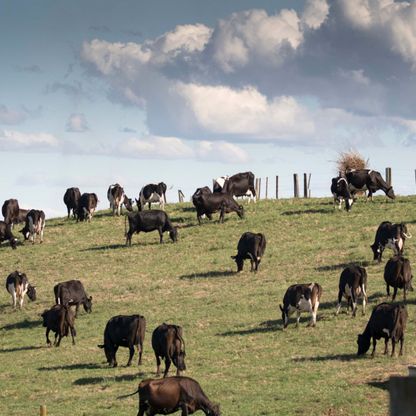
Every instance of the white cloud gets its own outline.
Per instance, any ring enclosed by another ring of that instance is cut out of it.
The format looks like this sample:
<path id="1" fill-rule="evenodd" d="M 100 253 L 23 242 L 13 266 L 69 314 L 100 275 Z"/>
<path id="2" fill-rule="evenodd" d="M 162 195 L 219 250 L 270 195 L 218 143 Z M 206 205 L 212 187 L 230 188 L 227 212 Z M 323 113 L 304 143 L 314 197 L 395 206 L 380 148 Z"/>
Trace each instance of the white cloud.
<path id="1" fill-rule="evenodd" d="M 201 141 L 198 145 L 196 152 L 197 156 L 202 160 L 219 161 L 227 163 L 243 163 L 248 161 L 249 159 L 247 152 L 234 144 L 223 141 L 213 142 L 205 141 Z"/>
<path id="2" fill-rule="evenodd" d="M 357 84 L 366 85 L 366 86 L 370 84 L 370 80 L 366 75 L 365 77 L 364 71 L 363 69 L 353 70 L 344 70 L 340 69 L 340 75 L 344 78 L 348 80 L 350 80 Z"/>
<path id="3" fill-rule="evenodd" d="M 2 124 L 13 125 L 22 123 L 26 118 L 26 114 L 24 112 L 10 109 L 4 105 L 0 104 L 0 123 Z"/>
<path id="4" fill-rule="evenodd" d="M 306 3 L 305 8 L 302 14 L 301 18 L 303 24 L 310 28 L 314 29 L 318 29 L 326 19 L 329 13 L 329 6 L 326 0 L 307 0 Z"/>
<path id="5" fill-rule="evenodd" d="M 10 150 L 29 150 L 33 151 L 56 150 L 59 146 L 59 142 L 57 138 L 51 134 L 47 133 L 26 133 L 17 131 L 5 130 L 0 130 L 0 149 L 5 151 Z"/>
<path id="6" fill-rule="evenodd" d="M 71 132 L 78 132 L 76 133 L 83 132 L 89 130 L 88 124 L 85 115 L 81 113 L 77 113 L 79 114 L 71 114 L 66 124 L 66 131 Z"/>

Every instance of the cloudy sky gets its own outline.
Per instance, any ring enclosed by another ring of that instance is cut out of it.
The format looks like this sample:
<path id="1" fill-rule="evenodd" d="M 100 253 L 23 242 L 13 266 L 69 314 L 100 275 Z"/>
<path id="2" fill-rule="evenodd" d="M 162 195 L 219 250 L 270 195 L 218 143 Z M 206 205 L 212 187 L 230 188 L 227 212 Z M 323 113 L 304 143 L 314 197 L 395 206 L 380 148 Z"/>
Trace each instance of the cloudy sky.
<path id="1" fill-rule="evenodd" d="M 88 0 L 27 2 L 23 0 L 0 0 L 0 150 L 1 154 L 0 199 L 18 198 L 22 207 L 42 208 L 50 216 L 65 213 L 62 197 L 66 187 L 79 186 L 82 192 L 96 192 L 101 202 L 99 208 L 107 208 L 105 193 L 109 183 L 121 182 L 129 196 L 136 196 L 144 184 L 163 180 L 171 189 L 167 199 L 176 199 L 177 190 L 182 189 L 187 197 L 198 187 L 211 183 L 213 177 L 250 170 L 260 177 L 280 175 L 282 196 L 291 196 L 291 174 L 312 172 L 312 195 L 328 195 L 338 153 L 347 149 L 356 149 L 369 159 L 372 168 L 384 172 L 385 166 L 393 167 L 393 184 L 398 194 L 415 193 L 414 176 L 416 145 L 416 2 L 384 0 L 211 0 L 207 2 L 191 0 Z"/>

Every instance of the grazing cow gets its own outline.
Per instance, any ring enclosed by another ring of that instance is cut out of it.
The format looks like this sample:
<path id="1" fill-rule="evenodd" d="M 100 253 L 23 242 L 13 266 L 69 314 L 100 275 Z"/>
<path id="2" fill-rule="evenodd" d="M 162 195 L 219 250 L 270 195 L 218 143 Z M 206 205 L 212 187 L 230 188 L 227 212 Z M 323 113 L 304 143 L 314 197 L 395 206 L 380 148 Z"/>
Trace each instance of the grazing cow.
<path id="1" fill-rule="evenodd" d="M 158 230 L 160 237 L 160 243 L 163 243 L 163 232 L 169 232 L 170 239 L 174 242 L 176 242 L 178 236 L 177 227 L 174 227 L 170 220 L 168 215 L 164 211 L 158 210 L 151 210 L 147 211 L 141 211 L 134 213 L 128 215 L 125 220 L 125 229 L 127 219 L 128 217 L 129 226 L 129 230 L 125 233 L 126 237 L 126 245 L 131 246 L 131 238 L 134 233 L 145 232 L 145 233 Z"/>
<path id="2" fill-rule="evenodd" d="M 181 410 L 183 416 L 192 414 L 199 410 L 203 411 L 206 416 L 221 416 L 219 405 L 211 403 L 206 395 L 197 381 L 188 377 L 170 377 L 162 379 L 150 379 L 144 380 L 139 384 L 138 390 L 132 394 L 139 393 L 139 410 L 137 416 L 151 415 L 164 414 L 162 415 L 171 414 Z"/>
<path id="3" fill-rule="evenodd" d="M 351 208 L 353 203 L 353 199 L 349 190 L 347 181 L 345 177 L 338 176 L 338 177 L 332 179 L 331 188 L 331 192 L 334 198 L 334 209 L 337 204 L 339 209 L 341 209 L 342 203 L 345 199 L 345 207 L 348 212 Z"/>
<path id="4" fill-rule="evenodd" d="M 392 299 L 394 301 L 397 293 L 397 289 L 400 288 L 404 290 L 403 295 L 404 302 L 406 299 L 406 291 L 408 290 L 413 291 L 412 282 L 412 275 L 410 263 L 408 259 L 399 255 L 393 257 L 389 259 L 385 266 L 384 274 L 384 278 L 386 285 L 387 296 L 390 296 L 390 286 L 394 287 L 394 291 Z"/>
<path id="5" fill-rule="evenodd" d="M 167 187 L 165 183 L 161 182 L 157 184 L 149 184 L 143 187 L 140 192 L 138 201 L 136 198 L 136 201 L 139 211 L 143 210 L 146 203 L 148 203 L 150 210 L 151 208 L 151 203 L 159 203 L 159 207 L 163 210 L 164 209 L 164 205 L 166 201 L 166 193 Z"/>
<path id="6" fill-rule="evenodd" d="M 288 326 L 289 318 L 292 313 L 296 311 L 297 315 L 297 321 L 296 326 L 298 328 L 301 312 L 307 312 L 311 313 L 311 320 L 308 326 L 316 326 L 316 321 L 317 313 L 322 293 L 322 287 L 317 283 L 310 283 L 306 284 L 296 284 L 289 287 L 284 295 L 283 306 L 279 305 L 282 315 L 282 320 L 285 328 Z"/>
<path id="7" fill-rule="evenodd" d="M 114 216 L 117 212 L 118 217 L 122 212 L 122 205 L 123 203 L 128 211 L 133 211 L 132 200 L 125 196 L 124 189 L 117 183 L 109 186 L 107 193 L 107 197 L 110 203 L 110 208 L 113 212 Z"/>
<path id="8" fill-rule="evenodd" d="M 0 221 L 0 243 L 4 241 L 9 240 L 12 249 L 16 249 L 17 247 L 17 238 L 15 238 L 11 230 L 11 224 L 8 224 L 3 221 Z"/>
<path id="9" fill-rule="evenodd" d="M 193 198 L 193 203 L 197 211 L 197 215 L 198 223 L 201 224 L 201 216 L 206 215 L 211 221 L 212 217 L 212 214 L 218 211 L 220 211 L 219 221 L 223 223 L 224 219 L 225 213 L 236 212 L 241 219 L 244 215 L 244 210 L 242 206 L 237 204 L 235 200 L 229 195 L 224 193 L 212 193 L 200 192 L 197 196 Z"/>
<path id="10" fill-rule="evenodd" d="M 20 231 L 23 235 L 25 240 L 31 239 L 33 245 L 35 242 L 35 236 L 38 235 L 40 236 L 40 243 L 44 242 L 43 241 L 43 236 L 45 225 L 45 213 L 41 210 L 36 210 L 32 209 L 27 213 L 24 228 Z"/>
<path id="11" fill-rule="evenodd" d="M 71 310 L 69 306 L 59 305 L 54 305 L 51 309 L 45 310 L 42 314 L 43 322 L 43 326 L 46 327 L 46 340 L 48 345 L 51 345 L 51 341 L 49 339 L 49 332 L 51 331 L 55 332 L 55 339 L 54 346 L 59 347 L 61 340 L 64 336 L 68 336 L 70 330 L 72 339 L 72 344 L 75 345 L 75 340 L 76 332 L 74 324 L 75 320 L 75 316 L 73 311 Z"/>
<path id="12" fill-rule="evenodd" d="M 410 238 L 412 237 L 410 233 L 408 234 L 407 228 L 406 224 L 402 223 L 398 224 L 393 224 L 389 221 L 385 221 L 380 224 L 376 232 L 375 239 L 374 243 L 370 247 L 372 248 L 374 256 L 373 260 L 378 260 L 378 262 L 381 262 L 383 252 L 386 247 L 392 249 L 395 255 L 398 255 L 403 253 L 404 246 L 406 238 Z"/>
<path id="13" fill-rule="evenodd" d="M 242 271 L 245 258 L 246 259 L 250 259 L 251 265 L 251 271 L 257 271 L 261 260 L 261 258 L 264 254 L 266 246 L 266 240 L 264 234 L 259 233 L 255 234 L 250 232 L 245 232 L 240 238 L 237 248 L 238 252 L 236 256 L 231 256 L 231 258 L 235 260 L 238 269 L 237 272 Z"/>
<path id="14" fill-rule="evenodd" d="M 183 334 L 182 327 L 176 325 L 163 323 L 154 330 L 152 334 L 152 346 L 156 358 L 157 366 L 156 376 L 160 376 L 160 370 L 161 358 L 165 360 L 165 366 L 164 377 L 166 377 L 170 368 L 171 362 L 177 367 L 177 376 L 180 376 L 181 371 L 186 370 L 185 359 L 185 343 L 183 339 Z"/>
<path id="15" fill-rule="evenodd" d="M 13 228 L 13 224 L 17 224 L 18 223 L 19 213 L 19 207 L 18 200 L 16 199 L 8 199 L 10 200 L 5 200 L 3 205 L 2 208 L 2 214 L 4 218 L 4 222 L 7 224 L 11 224 Z"/>
<path id="16" fill-rule="evenodd" d="M 256 192 L 254 186 L 254 174 L 251 172 L 245 172 L 243 173 L 238 173 L 230 177 L 226 177 L 223 187 L 221 192 L 229 194 L 229 195 L 238 197 L 241 196 L 249 196 L 249 203 L 252 199 L 256 203 Z"/>
<path id="17" fill-rule="evenodd" d="M 79 307 L 82 303 L 84 310 L 88 313 L 92 313 L 92 296 L 88 296 L 81 281 L 77 280 L 70 280 L 63 282 L 59 283 L 54 286 L 54 290 L 55 300 L 56 304 L 60 304 L 65 306 L 69 306 L 76 305 L 75 317 L 77 317 Z"/>
<path id="18" fill-rule="evenodd" d="M 112 317 L 107 323 L 104 332 L 104 344 L 97 346 L 104 349 L 107 361 L 111 367 L 115 367 L 118 365 L 116 359 L 116 353 L 119 347 L 120 346 L 129 348 L 129 359 L 126 366 L 130 366 L 134 355 L 134 348 L 137 347 L 139 356 L 138 365 L 141 365 L 142 361 L 143 344 L 145 335 L 146 321 L 144 317 L 140 315 L 132 315 L 130 316 L 121 315 Z"/>
<path id="19" fill-rule="evenodd" d="M 362 297 L 362 304 L 363 308 L 362 313 L 365 314 L 366 301 L 368 303 L 367 292 L 367 273 L 365 268 L 357 265 L 351 265 L 343 270 L 340 276 L 339 284 L 338 303 L 336 311 L 336 316 L 340 312 L 342 297 L 347 298 L 347 312 L 350 306 L 352 310 L 352 316 L 355 317 L 357 308 L 357 300 Z"/>
<path id="20" fill-rule="evenodd" d="M 83 193 L 80 198 L 78 206 L 78 216 L 77 220 L 83 221 L 87 219 L 89 223 L 90 222 L 98 203 L 98 199 L 96 193 Z"/>
<path id="21" fill-rule="evenodd" d="M 35 287 L 30 284 L 25 273 L 20 273 L 19 271 L 15 271 L 8 275 L 6 282 L 6 288 L 9 293 L 12 297 L 12 302 L 13 308 L 16 308 L 17 298 L 18 300 L 20 309 L 22 309 L 25 294 L 27 293 L 28 296 L 31 301 L 36 301 L 36 291 Z"/>
<path id="22" fill-rule="evenodd" d="M 80 191 L 78 187 L 73 187 L 67 189 L 64 195 L 63 200 L 67 208 L 68 215 L 68 219 L 70 218 L 70 214 L 71 210 L 74 218 L 77 216 L 78 212 L 78 206 L 81 195 Z"/>
<path id="23" fill-rule="evenodd" d="M 399 356 L 403 353 L 404 334 L 406 327 L 408 315 L 407 310 L 405 305 L 385 303 L 381 303 L 374 308 L 363 334 L 358 335 L 357 343 L 358 345 L 358 350 L 357 355 L 363 355 L 369 350 L 372 337 L 373 342 L 373 348 L 371 356 L 374 357 L 377 339 L 385 338 L 385 347 L 384 354 L 387 354 L 388 350 L 388 342 L 390 338 L 392 342 L 392 351 L 391 356 L 394 355 L 396 342 L 400 341 L 400 349 Z"/>
<path id="24" fill-rule="evenodd" d="M 387 196 L 392 199 L 395 199 L 395 195 L 392 187 L 387 185 L 379 172 L 373 170 L 365 169 L 361 169 L 359 170 L 352 170 L 346 173 L 346 178 L 348 182 L 350 191 L 353 196 L 358 191 L 363 191 L 368 190 L 368 198 L 372 199 L 372 194 L 379 190 L 383 190 L 386 195 Z"/>

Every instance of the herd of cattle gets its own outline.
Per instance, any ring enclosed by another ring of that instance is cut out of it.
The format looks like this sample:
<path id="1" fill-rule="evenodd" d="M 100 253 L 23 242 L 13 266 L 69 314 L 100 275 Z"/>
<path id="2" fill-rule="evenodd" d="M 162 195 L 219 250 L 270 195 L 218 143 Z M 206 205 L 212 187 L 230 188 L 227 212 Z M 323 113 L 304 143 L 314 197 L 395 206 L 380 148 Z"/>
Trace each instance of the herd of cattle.
<path id="1" fill-rule="evenodd" d="M 178 325 L 164 323 L 153 330 L 151 342 L 157 365 L 156 376 L 160 374 L 161 358 L 165 361 L 164 379 L 143 380 L 134 394 L 139 393 L 139 416 L 143 416 L 145 412 L 152 414 L 169 414 L 181 409 L 183 414 L 191 414 L 200 409 L 207 415 L 218 416 L 220 412 L 218 405 L 211 403 L 196 381 L 180 375 L 185 369 L 185 345 L 182 328 Z M 166 199 L 166 184 L 162 183 L 143 186 L 136 201 L 138 212 L 133 212 L 133 201 L 125 195 L 123 188 L 118 184 L 110 185 L 107 195 L 113 215 L 122 215 L 122 205 L 129 211 L 125 223 L 126 245 L 130 246 L 133 233 L 158 231 L 162 244 L 164 232 L 168 232 L 172 241 L 177 242 L 178 230 L 163 210 Z M 192 197 L 199 224 L 204 216 L 211 220 L 213 213 L 220 211 L 219 221 L 223 222 L 225 213 L 236 212 L 240 218 L 245 214 L 243 208 L 233 197 L 246 196 L 255 201 L 254 175 L 249 171 L 229 177 L 219 177 L 214 184 L 213 191 L 208 187 L 197 188 Z M 395 224 L 385 221 L 377 229 L 374 242 L 371 246 L 375 260 L 381 263 L 383 250 L 390 247 L 395 254 L 385 264 L 384 275 L 388 297 L 392 286 L 394 291 L 392 301 L 396 298 L 397 290 L 402 289 L 405 302 L 407 290 L 412 290 L 412 274 L 409 260 L 403 257 L 405 240 L 412 237 L 404 223 Z M 62 338 L 71 334 L 73 345 L 76 337 L 75 321 L 81 304 L 87 313 L 92 312 L 92 297 L 88 296 L 80 280 L 72 280 L 54 285 L 55 305 L 42 313 L 43 325 L 46 329 L 46 343 L 50 345 L 49 332 L 55 332 L 55 346 L 59 346 Z M 358 355 L 365 354 L 369 349 L 372 338 L 374 356 L 377 339 L 385 339 L 385 353 L 391 339 L 393 356 L 396 343 L 400 342 L 400 356 L 403 350 L 404 334 L 407 321 L 407 310 L 405 304 L 391 303 L 381 303 L 374 308 L 364 332 L 357 337 Z M 136 347 L 139 355 L 137 364 L 141 365 L 146 325 L 146 318 L 140 315 L 119 315 L 111 318 L 105 326 L 103 347 L 108 364 L 113 367 L 117 366 L 116 354 L 119 347 L 125 347 L 130 350 L 127 366 L 131 365 Z M 346 210 L 350 209 L 357 191 L 368 191 L 370 195 L 381 188 L 389 198 L 395 199 L 393 189 L 386 184 L 378 172 L 366 170 L 347 173 L 332 180 L 331 190 L 336 204 L 346 203 Z M 17 199 L 8 199 L 1 208 L 5 220 L 0 222 L 0 241 L 9 240 L 11 247 L 16 248 L 17 240 L 12 233 L 13 225 L 24 221 L 23 236 L 34 243 L 38 234 L 42 243 L 45 224 L 44 211 L 20 209 Z M 287 327 L 291 315 L 296 311 L 296 326 L 303 311 L 311 314 L 310 326 L 316 326 L 318 310 L 323 290 L 319 283 L 293 284 L 287 289 L 281 307 L 283 328 Z M 338 301 L 335 314 L 339 313 L 343 297 L 347 300 L 347 310 L 352 309 L 352 317 L 356 315 L 358 300 L 362 301 L 363 315 L 368 301 L 367 274 L 366 269 L 358 265 L 350 265 L 343 270 L 339 279 Z M 237 254 L 231 257 L 236 263 L 238 273 L 243 269 L 244 260 L 250 260 L 252 271 L 257 271 L 266 248 L 266 236 L 261 233 L 244 232 L 237 245 Z M 68 188 L 63 198 L 70 218 L 71 214 L 78 221 L 91 221 L 98 202 L 97 194 L 91 193 L 81 194 L 78 188 Z M 25 273 L 15 271 L 6 278 L 6 288 L 12 297 L 13 308 L 18 304 L 22 309 L 25 293 L 32 301 L 36 300 L 36 288 L 30 284 Z M 172 362 L 177 369 L 176 377 L 166 377 Z M 151 203 L 159 203 L 159 210 L 151 210 Z M 148 202 L 150 210 L 143 210 Z"/>

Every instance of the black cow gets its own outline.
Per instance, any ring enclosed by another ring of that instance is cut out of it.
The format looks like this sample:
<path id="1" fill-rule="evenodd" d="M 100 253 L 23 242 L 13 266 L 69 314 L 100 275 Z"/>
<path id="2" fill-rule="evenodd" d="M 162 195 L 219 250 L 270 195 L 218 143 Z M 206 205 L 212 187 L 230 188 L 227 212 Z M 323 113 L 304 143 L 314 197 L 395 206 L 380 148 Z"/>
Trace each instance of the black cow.
<path id="1" fill-rule="evenodd" d="M 116 352 L 120 346 L 129 348 L 129 359 L 126 366 L 130 366 L 134 355 L 134 348 L 137 347 L 139 356 L 138 365 L 141 365 L 142 361 L 143 344 L 145 335 L 146 321 L 144 317 L 140 315 L 133 315 L 129 316 L 123 315 L 113 316 L 107 323 L 104 332 L 104 344 L 97 346 L 104 349 L 107 361 L 111 367 L 117 367 Z"/>
<path id="2" fill-rule="evenodd" d="M 176 243 L 178 234 L 177 227 L 174 227 L 170 220 L 168 215 L 164 211 L 158 210 L 150 210 L 148 211 L 141 211 L 128 214 L 125 220 L 125 226 L 128 217 L 129 229 L 126 233 L 126 245 L 131 246 L 131 238 L 134 233 L 145 232 L 145 233 L 158 230 L 160 237 L 160 243 L 163 243 L 163 232 L 169 232 L 170 239 Z"/>
<path id="3" fill-rule="evenodd" d="M 199 410 L 203 411 L 206 416 L 221 416 L 219 405 L 211 403 L 205 394 L 197 381 L 188 377 L 169 377 L 162 379 L 151 379 L 143 380 L 139 385 L 138 390 L 132 394 L 139 393 L 139 410 L 137 416 L 151 415 L 162 414 L 171 414 L 181 410 L 183 415 L 190 415 Z"/>
<path id="4" fill-rule="evenodd" d="M 352 265 L 345 268 L 342 272 L 340 276 L 339 284 L 338 303 L 336 311 L 337 316 L 341 307 L 342 296 L 347 299 L 347 312 L 350 306 L 352 310 L 352 316 L 355 317 L 357 308 L 357 300 L 362 297 L 363 316 L 365 313 L 366 302 L 368 302 L 367 293 L 367 273 L 365 268 L 357 265 Z"/>
<path id="5" fill-rule="evenodd" d="M 346 178 L 341 176 L 335 177 L 337 178 L 332 178 L 331 187 L 331 193 L 333 194 L 334 202 L 334 209 L 337 204 L 339 209 L 341 210 L 342 202 L 345 201 L 345 207 L 348 212 L 351 208 L 353 203 L 353 199 L 351 194 L 349 188 Z"/>
<path id="6" fill-rule="evenodd" d="M 75 320 L 74 312 L 70 308 L 69 306 L 59 305 L 54 305 L 51 309 L 45 310 L 42 314 L 43 322 L 43 326 L 47 328 L 46 331 L 46 340 L 48 345 L 52 344 L 49 338 L 49 332 L 51 331 L 55 332 L 55 339 L 54 346 L 59 347 L 61 340 L 64 336 L 68 336 L 69 332 L 71 332 L 72 342 L 75 346 L 75 340 L 76 332 L 74 324 Z"/>
<path id="7" fill-rule="evenodd" d="M 384 274 L 384 278 L 386 285 L 387 296 L 390 296 L 390 286 L 394 287 L 394 291 L 392 299 L 394 301 L 397 293 L 397 289 L 400 288 L 404 290 L 403 295 L 404 302 L 406 299 L 406 291 L 408 290 L 413 291 L 412 282 L 412 275 L 410 263 L 408 259 L 399 255 L 393 257 L 389 259 L 385 266 Z"/>
<path id="8" fill-rule="evenodd" d="M 54 290 L 55 300 L 56 304 L 60 304 L 65 306 L 69 306 L 76 305 L 75 317 L 77 316 L 79 307 L 82 303 L 84 310 L 88 313 L 92 313 L 92 296 L 88 296 L 81 281 L 77 280 L 70 280 L 63 282 L 59 283 L 54 286 Z"/>
<path id="9" fill-rule="evenodd" d="M 41 210 L 36 210 L 32 209 L 27 213 L 24 228 L 20 231 L 23 235 L 25 240 L 30 239 L 34 245 L 36 235 L 40 235 L 40 243 L 44 242 L 43 241 L 43 235 L 46 222 L 45 221 L 45 213 Z"/>
<path id="10" fill-rule="evenodd" d="M 19 212 L 17 220 L 17 223 L 21 223 L 26 221 L 26 219 L 27 215 L 30 210 L 26 209 L 20 209 L 19 207 Z"/>
<path id="11" fill-rule="evenodd" d="M 83 193 L 80 198 L 78 206 L 78 215 L 77 222 L 78 220 L 82 221 L 87 220 L 90 222 L 92 218 L 98 203 L 98 199 L 96 193 Z"/>
<path id="12" fill-rule="evenodd" d="M 123 203 L 128 211 L 133 211 L 132 200 L 125 195 L 123 187 L 117 183 L 116 184 L 110 185 L 107 192 L 107 197 L 110 203 L 110 208 L 113 212 L 113 216 L 117 214 L 119 216 L 122 212 L 122 205 Z"/>
<path id="13" fill-rule="evenodd" d="M 67 189 L 64 195 L 63 200 L 67 208 L 68 216 L 68 220 L 70 217 L 70 213 L 72 209 L 73 216 L 74 218 L 77 216 L 78 212 L 78 206 L 81 195 L 80 191 L 78 187 L 72 187 Z"/>
<path id="14" fill-rule="evenodd" d="M 219 221 L 223 223 L 224 219 L 225 213 L 236 212 L 239 217 L 243 218 L 244 214 L 244 210 L 242 206 L 237 204 L 235 200 L 229 195 L 224 193 L 211 193 L 201 192 L 193 199 L 193 203 L 196 208 L 197 212 L 197 218 L 200 225 L 201 223 L 201 218 L 205 214 L 211 221 L 212 217 L 212 214 L 218 211 L 220 211 Z"/>
<path id="15" fill-rule="evenodd" d="M 12 297 L 12 302 L 13 308 L 16 308 L 17 300 L 19 301 L 19 306 L 21 310 L 22 308 L 25 294 L 27 293 L 28 296 L 31 301 L 36 301 L 36 291 L 35 287 L 30 284 L 25 273 L 22 273 L 18 271 L 14 272 L 10 273 L 6 279 L 6 288 Z"/>
<path id="16" fill-rule="evenodd" d="M 289 287 L 284 295 L 283 306 L 279 305 L 281 311 L 284 328 L 288 327 L 289 318 L 292 313 L 296 311 L 297 317 L 296 327 L 298 328 L 301 312 L 307 312 L 311 313 L 311 320 L 308 326 L 316 326 L 316 321 L 317 313 L 322 293 L 322 287 L 317 283 L 310 283 L 306 284 L 296 284 Z"/>
<path id="17" fill-rule="evenodd" d="M 250 197 L 249 201 L 252 200 L 256 203 L 256 192 L 254 186 L 254 174 L 251 172 L 246 172 L 242 173 L 238 173 L 226 179 L 221 192 L 223 192 L 235 197 L 244 196 L 248 196 Z"/>
<path id="18" fill-rule="evenodd" d="M 179 376 L 182 371 L 186 370 L 185 359 L 186 354 L 185 351 L 185 343 L 183 339 L 183 334 L 182 327 L 176 325 L 163 323 L 154 330 L 152 334 L 152 346 L 156 358 L 157 366 L 156 376 L 160 375 L 160 370 L 161 358 L 165 360 L 165 366 L 164 377 L 166 377 L 170 368 L 171 362 L 177 367 L 177 376 Z"/>
<path id="19" fill-rule="evenodd" d="M 384 354 L 387 354 L 388 350 L 388 342 L 390 338 L 392 342 L 392 351 L 391 356 L 394 355 L 396 342 L 400 341 L 400 356 L 403 352 L 404 334 L 406 327 L 408 315 L 407 310 L 405 305 L 385 303 L 381 303 L 374 308 L 363 334 L 358 335 L 357 343 L 358 345 L 358 350 L 357 355 L 363 355 L 369 350 L 371 339 L 373 340 L 373 344 L 372 357 L 374 357 L 377 339 L 385 338 L 385 347 Z"/>
<path id="20" fill-rule="evenodd" d="M 4 223 L 9 224 L 13 227 L 13 224 L 17 224 L 18 223 L 19 213 L 19 207 L 18 200 L 16 199 L 8 199 L 10 200 L 5 200 L 3 205 L 2 208 L 2 214 L 4 218 Z"/>
<path id="21" fill-rule="evenodd" d="M 157 184 L 149 184 L 143 187 L 140 192 L 138 201 L 136 198 L 137 207 L 139 211 L 143 210 L 146 203 L 148 203 L 150 210 L 151 208 L 151 203 L 159 203 L 159 207 L 164 210 L 164 205 L 166 201 L 166 193 L 167 187 L 165 183 L 161 182 Z"/>
<path id="22" fill-rule="evenodd" d="M 408 234 L 407 228 L 406 224 L 402 223 L 398 224 L 393 224 L 389 221 L 385 221 L 380 224 L 376 232 L 375 239 L 374 243 L 370 246 L 372 249 L 374 256 L 374 260 L 378 260 L 378 262 L 381 262 L 383 252 L 386 247 L 393 249 L 395 256 L 403 253 L 404 246 L 406 238 L 410 238 L 412 237 L 410 233 Z"/>
<path id="23" fill-rule="evenodd" d="M 262 257 L 264 254 L 266 246 L 266 240 L 264 234 L 258 233 L 245 232 L 240 238 L 237 248 L 238 254 L 230 257 L 234 259 L 237 265 L 237 272 L 242 271 L 245 258 L 246 259 L 250 259 L 251 265 L 251 271 L 257 271 Z"/>
<path id="24" fill-rule="evenodd" d="M 364 191 L 368 190 L 368 198 L 372 199 L 372 194 L 379 190 L 383 190 L 386 195 L 387 196 L 392 199 L 395 199 L 395 195 L 392 187 L 387 185 L 379 172 L 373 170 L 365 169 L 359 170 L 353 170 L 346 173 L 346 178 L 348 182 L 350 190 L 353 196 L 358 191 Z"/>
<path id="25" fill-rule="evenodd" d="M 11 224 L 8 224 L 3 221 L 0 221 L 0 243 L 4 241 L 9 240 L 12 249 L 16 249 L 17 247 L 17 238 L 15 238 L 11 230 Z"/>

